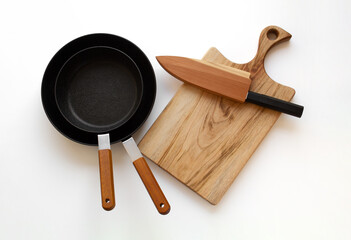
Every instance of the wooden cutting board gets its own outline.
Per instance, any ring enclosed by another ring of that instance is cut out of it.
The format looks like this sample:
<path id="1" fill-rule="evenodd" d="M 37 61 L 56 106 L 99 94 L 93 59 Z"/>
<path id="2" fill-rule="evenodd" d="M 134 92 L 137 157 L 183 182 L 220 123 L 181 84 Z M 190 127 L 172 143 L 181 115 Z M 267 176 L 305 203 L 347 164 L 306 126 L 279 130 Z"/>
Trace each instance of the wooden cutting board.
<path id="1" fill-rule="evenodd" d="M 212 94 L 186 84 L 183 84 L 138 145 L 143 154 L 212 204 L 218 203 L 261 142 L 279 117 L 280 113 L 248 103 L 238 103 Z M 269 26 L 262 31 L 259 40 L 258 52 L 253 60 L 245 64 L 237 64 L 227 60 L 216 48 L 212 48 L 204 55 L 203 60 L 210 62 L 251 72 L 252 84 L 249 90 L 285 100 L 290 101 L 295 93 L 294 89 L 278 84 L 267 75 L 264 68 L 264 59 L 267 52 L 274 45 L 291 38 L 291 34 L 276 26 Z"/>

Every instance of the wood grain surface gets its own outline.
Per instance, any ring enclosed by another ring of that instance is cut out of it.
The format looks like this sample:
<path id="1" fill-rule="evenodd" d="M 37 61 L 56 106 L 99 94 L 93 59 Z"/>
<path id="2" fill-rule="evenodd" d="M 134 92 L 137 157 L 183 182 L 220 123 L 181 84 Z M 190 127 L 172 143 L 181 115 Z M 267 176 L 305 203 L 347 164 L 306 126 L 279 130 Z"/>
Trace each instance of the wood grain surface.
<path id="1" fill-rule="evenodd" d="M 139 144 L 142 153 L 202 197 L 212 204 L 217 204 L 221 199 L 258 146 L 281 114 L 278 112 L 248 103 L 238 103 L 212 94 L 187 84 L 183 84 Z M 246 64 L 237 64 L 228 60 L 215 48 L 211 48 L 205 55 L 202 60 L 213 63 L 250 72 L 252 83 L 249 90 L 278 98 L 287 101 L 291 100 L 295 92 L 292 88 L 281 85 L 269 78 L 264 69 L 264 58 L 271 47 L 278 43 L 291 39 L 291 34 L 276 26 L 269 26 L 262 31 L 259 40 L 259 46 L 255 58 Z"/>

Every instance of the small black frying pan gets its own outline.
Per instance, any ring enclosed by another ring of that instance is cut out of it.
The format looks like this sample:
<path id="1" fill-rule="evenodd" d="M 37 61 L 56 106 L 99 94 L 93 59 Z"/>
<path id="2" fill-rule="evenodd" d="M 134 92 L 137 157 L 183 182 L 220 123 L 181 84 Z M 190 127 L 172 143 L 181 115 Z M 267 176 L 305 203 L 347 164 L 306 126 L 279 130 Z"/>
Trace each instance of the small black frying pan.
<path id="1" fill-rule="evenodd" d="M 114 189 L 110 143 L 122 141 L 131 157 L 136 168 L 156 207 L 161 214 L 168 214 L 170 206 L 147 164 L 145 160 L 140 153 L 131 135 L 142 125 L 147 118 L 153 106 L 156 92 L 156 82 L 152 66 L 143 52 L 131 42 L 118 36 L 107 34 L 91 34 L 73 40 L 59 50 L 48 65 L 43 78 L 41 95 L 43 106 L 48 118 L 58 131 L 73 141 L 89 145 L 99 145 L 99 158 L 101 189 L 102 205 L 105 210 L 112 210 L 115 205 Z"/>

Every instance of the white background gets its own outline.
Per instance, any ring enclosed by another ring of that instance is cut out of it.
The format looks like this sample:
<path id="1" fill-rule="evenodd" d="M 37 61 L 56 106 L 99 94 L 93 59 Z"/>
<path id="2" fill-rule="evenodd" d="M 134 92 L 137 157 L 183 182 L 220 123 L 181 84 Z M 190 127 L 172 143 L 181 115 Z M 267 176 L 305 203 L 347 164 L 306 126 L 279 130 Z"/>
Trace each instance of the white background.
<path id="1" fill-rule="evenodd" d="M 308 1 L 304 0 L 284 1 L 279 0 L 253 1 L 139 1 L 63 1 L 1 1 L 0 6 L 0 130 L 0 239 L 183 239 L 351 239 L 351 109 L 350 105 L 351 73 L 351 4 L 350 0 Z M 41 104 L 40 92 L 42 76 L 51 57 L 66 43 L 82 35 L 99 32 L 112 33 L 129 39 L 141 48 L 152 62 L 157 78 L 158 90 L 155 105 L 149 119 L 134 136 L 138 143 L 178 89 L 181 83 L 166 73 L 155 60 L 156 55 L 176 55 L 200 59 L 210 47 L 215 46 L 230 60 L 241 63 L 250 61 L 256 53 L 259 34 L 267 25 L 278 25 L 293 35 L 291 40 L 272 49 L 266 57 L 266 69 L 271 78 L 296 90 L 293 102 L 305 105 L 305 112 L 301 119 L 282 115 L 218 205 L 211 205 L 149 160 L 148 162 L 172 207 L 170 214 L 166 216 L 159 215 L 120 143 L 112 145 L 117 207 L 108 213 L 101 208 L 97 149 L 72 142 L 58 133 L 47 119 Z"/>

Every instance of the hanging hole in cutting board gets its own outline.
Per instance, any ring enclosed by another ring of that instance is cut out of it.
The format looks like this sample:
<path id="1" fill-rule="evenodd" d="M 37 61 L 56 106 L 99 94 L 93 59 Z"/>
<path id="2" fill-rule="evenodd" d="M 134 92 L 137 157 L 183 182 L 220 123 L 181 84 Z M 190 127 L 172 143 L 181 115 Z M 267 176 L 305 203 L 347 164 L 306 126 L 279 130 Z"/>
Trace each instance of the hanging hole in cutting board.
<path id="1" fill-rule="evenodd" d="M 110 199 L 106 198 L 108 199 L 105 199 L 105 202 L 108 203 L 110 202 Z"/>
<path id="2" fill-rule="evenodd" d="M 267 38 L 270 40 L 275 40 L 277 39 L 279 34 L 277 30 L 275 29 L 270 29 L 267 33 Z"/>
<path id="3" fill-rule="evenodd" d="M 161 203 L 160 206 L 162 208 L 165 206 L 164 203 Z"/>

